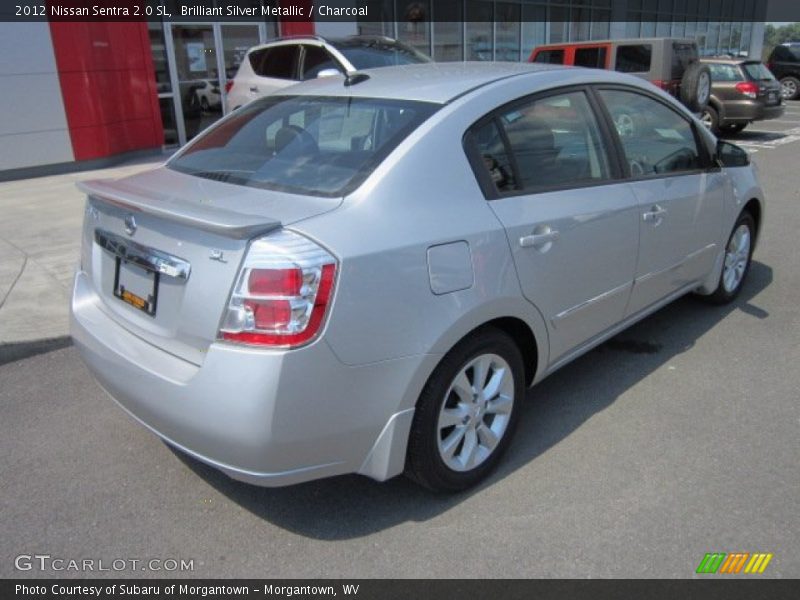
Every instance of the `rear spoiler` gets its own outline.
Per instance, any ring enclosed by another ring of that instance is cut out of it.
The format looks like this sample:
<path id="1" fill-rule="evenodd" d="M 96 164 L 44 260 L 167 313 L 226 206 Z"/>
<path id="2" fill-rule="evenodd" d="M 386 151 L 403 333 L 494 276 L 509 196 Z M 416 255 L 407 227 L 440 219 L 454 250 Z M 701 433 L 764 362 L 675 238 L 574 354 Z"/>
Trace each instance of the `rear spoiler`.
<path id="1" fill-rule="evenodd" d="M 155 198 L 140 194 L 118 185 L 112 180 L 95 179 L 76 183 L 78 188 L 94 200 L 119 207 L 125 210 L 150 214 L 160 218 L 235 239 L 245 239 L 268 232 L 281 227 L 281 222 L 261 216 L 252 215 L 225 210 L 217 207 L 210 208 L 194 203 L 172 198 Z"/>

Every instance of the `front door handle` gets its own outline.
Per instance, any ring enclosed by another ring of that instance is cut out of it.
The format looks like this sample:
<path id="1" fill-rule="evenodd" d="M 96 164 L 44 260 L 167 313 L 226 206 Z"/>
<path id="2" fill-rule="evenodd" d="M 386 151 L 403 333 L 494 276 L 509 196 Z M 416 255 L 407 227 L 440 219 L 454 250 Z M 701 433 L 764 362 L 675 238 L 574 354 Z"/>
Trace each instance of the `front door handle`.
<path id="1" fill-rule="evenodd" d="M 555 230 L 549 230 L 542 233 L 536 233 L 526 236 L 522 236 L 519 240 L 520 246 L 524 248 L 530 247 L 543 248 L 546 246 L 559 239 L 560 233 Z"/>
<path id="2" fill-rule="evenodd" d="M 657 225 L 661 222 L 666 215 L 668 211 L 662 207 L 656 204 L 650 210 L 642 214 L 644 222 L 651 222 Z"/>

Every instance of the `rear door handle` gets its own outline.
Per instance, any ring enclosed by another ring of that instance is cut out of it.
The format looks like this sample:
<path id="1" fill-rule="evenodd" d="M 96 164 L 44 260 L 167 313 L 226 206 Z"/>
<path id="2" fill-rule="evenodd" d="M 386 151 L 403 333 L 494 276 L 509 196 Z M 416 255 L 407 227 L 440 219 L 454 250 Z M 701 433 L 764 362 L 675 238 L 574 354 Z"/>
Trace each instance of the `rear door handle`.
<path id="1" fill-rule="evenodd" d="M 531 247 L 540 248 L 559 239 L 560 233 L 554 230 L 551 230 L 546 232 L 524 236 L 519 239 L 520 246 L 524 248 Z"/>
<path id="2" fill-rule="evenodd" d="M 250 91 L 256 93 L 258 92 L 258 87 L 256 86 L 250 86 Z"/>
<path id="3" fill-rule="evenodd" d="M 661 221 L 666 215 L 668 211 L 662 207 L 658 205 L 654 205 L 650 210 L 642 214 L 644 222 L 652 222 L 657 225 L 661 222 Z"/>

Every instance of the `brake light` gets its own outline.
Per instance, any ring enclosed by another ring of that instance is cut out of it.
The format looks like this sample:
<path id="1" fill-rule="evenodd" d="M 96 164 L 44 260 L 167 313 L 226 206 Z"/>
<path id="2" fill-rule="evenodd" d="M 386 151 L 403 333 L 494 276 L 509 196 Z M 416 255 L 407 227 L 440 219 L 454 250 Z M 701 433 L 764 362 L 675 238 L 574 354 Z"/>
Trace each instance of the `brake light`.
<path id="1" fill-rule="evenodd" d="M 663 90 L 668 91 L 670 87 L 670 82 L 662 80 L 652 80 L 652 84 L 659 88 Z"/>
<path id="2" fill-rule="evenodd" d="M 749 98 L 754 99 L 758 96 L 757 95 L 759 89 L 758 85 L 752 82 L 740 82 L 735 85 L 736 90 Z"/>
<path id="3" fill-rule="evenodd" d="M 225 92 L 226 94 L 230 93 L 231 90 L 234 84 L 234 80 L 227 80 L 225 84 Z"/>
<path id="4" fill-rule="evenodd" d="M 219 337 L 227 341 L 252 345 L 278 347 L 295 347 L 311 341 L 321 330 L 332 297 L 336 273 L 336 259 L 324 249 L 301 235 L 285 230 L 257 239 L 251 244 L 237 278 L 221 327 Z"/>

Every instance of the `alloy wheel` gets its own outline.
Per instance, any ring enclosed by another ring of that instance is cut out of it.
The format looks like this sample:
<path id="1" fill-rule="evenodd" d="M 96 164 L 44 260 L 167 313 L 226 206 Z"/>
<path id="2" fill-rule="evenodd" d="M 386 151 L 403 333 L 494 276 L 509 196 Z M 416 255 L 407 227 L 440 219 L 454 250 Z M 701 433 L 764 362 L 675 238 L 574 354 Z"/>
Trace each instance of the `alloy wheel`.
<path id="1" fill-rule="evenodd" d="M 743 223 L 736 229 L 729 242 L 726 250 L 722 283 L 726 291 L 730 293 L 737 289 L 743 279 L 749 259 L 751 244 L 751 234 L 750 229 L 747 225 Z"/>
<path id="2" fill-rule="evenodd" d="M 509 424 L 514 401 L 514 381 L 510 366 L 503 358 L 495 354 L 482 354 L 468 362 L 458 373 L 448 388 L 438 419 L 436 431 L 439 454 L 447 468 L 460 472 L 472 470 L 488 459 L 496 449 Z"/>
<path id="3" fill-rule="evenodd" d="M 785 80 L 781 82 L 781 93 L 784 99 L 790 99 L 794 98 L 798 91 L 797 86 L 795 82 L 791 80 Z"/>

